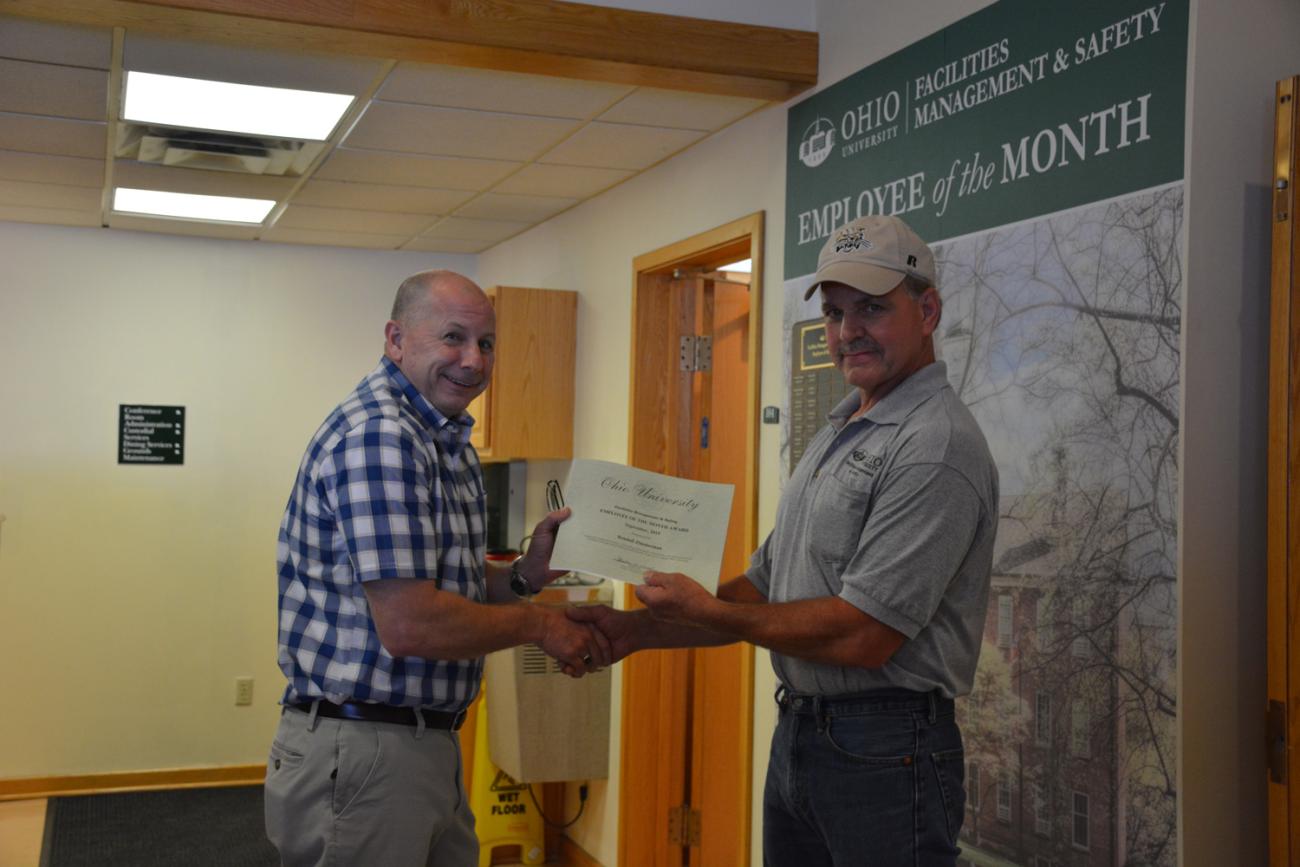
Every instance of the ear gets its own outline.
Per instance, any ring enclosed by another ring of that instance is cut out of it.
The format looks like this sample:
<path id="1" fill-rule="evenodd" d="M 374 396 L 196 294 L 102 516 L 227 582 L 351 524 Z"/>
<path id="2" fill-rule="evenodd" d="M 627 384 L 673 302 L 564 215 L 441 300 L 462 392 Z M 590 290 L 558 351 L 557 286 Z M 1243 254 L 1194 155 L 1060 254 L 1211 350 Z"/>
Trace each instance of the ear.
<path id="1" fill-rule="evenodd" d="M 923 319 L 922 324 L 922 330 L 923 336 L 931 336 L 938 326 L 942 312 L 942 302 L 937 290 L 933 287 L 928 287 L 918 300 Z"/>
<path id="2" fill-rule="evenodd" d="M 385 355 L 396 363 L 400 363 L 402 356 L 402 342 L 404 335 L 401 324 L 394 320 L 389 320 L 385 326 Z"/>

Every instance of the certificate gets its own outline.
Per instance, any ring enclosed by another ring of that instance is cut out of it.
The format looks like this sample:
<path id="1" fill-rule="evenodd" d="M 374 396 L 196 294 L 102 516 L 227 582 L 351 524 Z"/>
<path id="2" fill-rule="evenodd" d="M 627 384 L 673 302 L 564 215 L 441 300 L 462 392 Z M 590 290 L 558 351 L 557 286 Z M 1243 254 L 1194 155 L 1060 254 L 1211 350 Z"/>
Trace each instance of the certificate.
<path id="1" fill-rule="evenodd" d="M 688 575 L 711 592 L 716 592 L 733 496 L 733 485 L 691 481 L 600 460 L 573 460 L 564 494 L 573 514 L 560 526 L 551 559 L 551 568 L 571 570 L 632 583 L 641 583 L 644 571 L 679 572 Z"/>

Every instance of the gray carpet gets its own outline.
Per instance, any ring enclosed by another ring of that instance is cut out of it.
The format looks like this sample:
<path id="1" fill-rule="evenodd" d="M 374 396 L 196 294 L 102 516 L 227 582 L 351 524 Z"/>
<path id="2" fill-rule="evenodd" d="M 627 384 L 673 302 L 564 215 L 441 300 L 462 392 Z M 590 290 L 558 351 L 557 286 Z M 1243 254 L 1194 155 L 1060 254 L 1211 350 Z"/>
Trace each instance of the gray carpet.
<path id="1" fill-rule="evenodd" d="M 264 834 L 263 791 L 261 786 L 126 793 L 53 798 L 48 803 L 42 867 L 208 867 L 278 867 L 279 858 Z"/>

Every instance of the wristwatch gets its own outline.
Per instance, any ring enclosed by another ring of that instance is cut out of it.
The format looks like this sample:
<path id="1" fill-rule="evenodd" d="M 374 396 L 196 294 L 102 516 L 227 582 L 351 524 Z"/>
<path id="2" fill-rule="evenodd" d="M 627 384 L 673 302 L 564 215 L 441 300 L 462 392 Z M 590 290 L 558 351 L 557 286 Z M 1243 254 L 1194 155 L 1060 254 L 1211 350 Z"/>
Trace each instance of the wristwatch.
<path id="1" fill-rule="evenodd" d="M 516 596 L 523 599 L 530 598 L 534 593 L 532 586 L 520 570 L 520 560 L 516 559 L 511 565 L 509 579 L 509 586 Z"/>

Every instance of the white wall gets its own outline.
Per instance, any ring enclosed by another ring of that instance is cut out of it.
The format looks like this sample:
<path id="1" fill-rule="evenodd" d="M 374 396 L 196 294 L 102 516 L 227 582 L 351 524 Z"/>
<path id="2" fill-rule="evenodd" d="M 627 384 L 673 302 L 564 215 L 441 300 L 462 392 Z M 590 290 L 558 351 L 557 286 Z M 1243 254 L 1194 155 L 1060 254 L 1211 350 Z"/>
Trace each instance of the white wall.
<path id="1" fill-rule="evenodd" d="M 1264 764 L 1266 589 L 1265 534 L 1270 224 L 1274 82 L 1300 72 L 1300 6 L 1287 0 L 1194 0 L 1191 36 L 1184 345 L 1179 682 L 1181 853 L 1185 865 L 1263 864 L 1266 860 L 1266 775 Z"/>
<path id="2" fill-rule="evenodd" d="M 328 412 L 381 357 L 382 331 L 396 286 L 406 274 L 439 264 L 473 272 L 473 257 L 353 251 L 0 223 L 0 515 L 0 659 L 4 660 L 6 703 L 0 718 L 0 776 L 13 778 L 262 762 L 274 729 L 283 679 L 276 667 L 275 533 L 306 441 Z M 116 465 L 118 403 L 176 404 L 188 410 L 183 467 Z M 254 706 L 234 707 L 233 679 L 243 674 L 256 677 Z"/>

